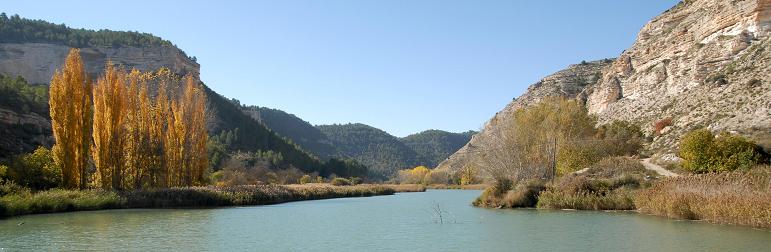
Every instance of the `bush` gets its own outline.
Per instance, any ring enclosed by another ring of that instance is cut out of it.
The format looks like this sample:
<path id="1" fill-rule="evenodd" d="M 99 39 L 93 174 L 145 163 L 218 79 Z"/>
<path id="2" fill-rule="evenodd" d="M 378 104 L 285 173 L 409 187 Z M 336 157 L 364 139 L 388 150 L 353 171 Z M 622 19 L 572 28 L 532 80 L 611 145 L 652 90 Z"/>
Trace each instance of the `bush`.
<path id="1" fill-rule="evenodd" d="M 633 201 L 633 191 L 641 186 L 644 182 L 642 177 L 635 175 L 625 175 L 620 177 L 608 178 L 593 178 L 583 175 L 568 175 L 561 178 L 553 185 L 539 195 L 538 208 L 565 209 L 592 210 L 631 210 L 635 209 Z"/>
<path id="2" fill-rule="evenodd" d="M 582 175 L 594 178 L 615 178 L 630 175 L 637 175 L 654 178 L 659 176 L 656 172 L 648 170 L 638 161 L 630 158 L 622 157 L 608 157 L 589 167 Z"/>
<path id="3" fill-rule="evenodd" d="M 8 169 L 8 178 L 23 186 L 38 190 L 53 188 L 59 186 L 62 180 L 62 173 L 59 167 L 54 161 L 51 151 L 44 147 L 39 147 L 34 152 L 16 157 Z"/>
<path id="4" fill-rule="evenodd" d="M 335 186 L 348 186 L 352 184 L 351 181 L 345 178 L 338 177 L 333 179 L 332 179 L 330 183 L 331 184 Z"/>
<path id="5" fill-rule="evenodd" d="M 358 177 L 352 177 L 348 180 L 351 182 L 351 185 L 358 185 L 362 183 L 363 181 L 363 179 Z"/>
<path id="6" fill-rule="evenodd" d="M 659 135 L 661 135 L 661 131 L 665 128 L 672 125 L 672 118 L 665 118 L 654 123 L 654 134 L 658 136 Z"/>
<path id="7" fill-rule="evenodd" d="M 446 171 L 442 170 L 433 170 L 426 174 L 423 180 L 423 184 L 427 185 L 436 184 L 448 184 L 450 181 L 450 177 L 448 173 Z"/>
<path id="8" fill-rule="evenodd" d="M 688 133 L 681 139 L 679 156 L 683 159 L 682 167 L 686 170 L 696 173 L 718 172 L 731 171 L 738 169 L 747 169 L 765 161 L 764 153 L 761 148 L 754 143 L 740 136 L 727 133 L 722 133 L 716 137 L 708 129 L 700 129 Z"/>
<path id="9" fill-rule="evenodd" d="M 427 174 L 431 172 L 427 167 L 423 166 L 418 166 L 412 169 L 407 169 L 398 171 L 397 176 L 398 181 L 403 184 L 418 184 L 422 183 Z"/>
<path id="10" fill-rule="evenodd" d="M 513 189 L 507 190 L 502 193 L 500 188 L 505 188 L 506 182 L 486 189 L 481 196 L 476 199 L 472 204 L 475 206 L 496 208 L 501 207 L 514 208 L 531 207 L 535 207 L 539 200 L 539 196 L 542 191 L 546 189 L 545 181 L 538 179 L 534 179 L 521 182 Z"/>
<path id="11" fill-rule="evenodd" d="M 306 184 L 311 182 L 311 178 L 310 175 L 306 175 L 308 174 L 304 175 L 300 178 L 299 183 L 302 184 Z"/>

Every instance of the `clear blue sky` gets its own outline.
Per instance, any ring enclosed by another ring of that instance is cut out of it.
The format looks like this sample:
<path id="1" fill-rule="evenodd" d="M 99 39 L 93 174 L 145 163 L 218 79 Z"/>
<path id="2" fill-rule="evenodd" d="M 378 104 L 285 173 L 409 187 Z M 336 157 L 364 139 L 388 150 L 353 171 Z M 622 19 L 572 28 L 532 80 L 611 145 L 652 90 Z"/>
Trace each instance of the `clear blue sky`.
<path id="1" fill-rule="evenodd" d="M 246 104 L 277 108 L 294 114 L 313 124 L 360 122 L 380 128 L 400 137 L 427 129 L 441 129 L 455 132 L 480 129 L 483 123 L 540 78 L 573 63 L 616 56 L 632 44 L 640 28 L 650 19 L 676 4 L 677 0 L 493 1 L 413 0 L 367 1 L 361 0 L 339 1 L 215 1 L 153 1 L 77 1 L 37 1 L 3 0 L 0 11 L 29 18 L 45 20 L 78 28 L 143 31 L 170 40 L 200 62 L 202 80 L 220 94 L 237 99 Z"/>

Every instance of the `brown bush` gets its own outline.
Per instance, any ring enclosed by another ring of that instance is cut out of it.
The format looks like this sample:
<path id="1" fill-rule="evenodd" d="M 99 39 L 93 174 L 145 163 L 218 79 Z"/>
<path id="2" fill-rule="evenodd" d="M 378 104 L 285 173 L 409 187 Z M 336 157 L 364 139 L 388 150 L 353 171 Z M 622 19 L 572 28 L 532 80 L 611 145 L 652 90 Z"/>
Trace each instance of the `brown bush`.
<path id="1" fill-rule="evenodd" d="M 672 118 L 665 118 L 654 123 L 654 134 L 656 135 L 660 135 L 662 130 L 667 127 L 672 125 Z"/>
<path id="2" fill-rule="evenodd" d="M 771 166 L 756 167 L 747 171 L 738 171 L 722 173 L 714 173 L 684 176 L 664 179 L 647 189 L 642 190 L 635 196 L 635 204 L 641 212 L 673 218 L 692 219 L 704 220 L 717 223 L 746 225 L 763 228 L 771 228 Z"/>

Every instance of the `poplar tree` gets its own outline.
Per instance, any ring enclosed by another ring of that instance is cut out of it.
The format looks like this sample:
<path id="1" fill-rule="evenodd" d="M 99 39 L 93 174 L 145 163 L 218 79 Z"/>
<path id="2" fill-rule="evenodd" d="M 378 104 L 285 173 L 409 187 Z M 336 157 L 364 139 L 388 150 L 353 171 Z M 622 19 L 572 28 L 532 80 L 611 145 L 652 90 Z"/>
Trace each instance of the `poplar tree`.
<path id="1" fill-rule="evenodd" d="M 88 156 L 91 142 L 92 116 L 92 90 L 91 83 L 85 72 L 83 63 L 78 49 L 71 49 L 61 70 L 57 70 L 52 77 L 49 94 L 50 115 L 52 120 L 52 130 L 56 142 L 52 150 L 55 162 L 62 168 L 63 184 L 65 188 L 77 188 L 82 189 L 86 188 L 88 181 L 87 167 L 88 163 Z"/>
<path id="2" fill-rule="evenodd" d="M 125 172 L 124 157 L 124 144 L 126 140 L 126 128 L 124 124 L 126 120 L 128 102 L 126 88 L 126 74 L 121 69 L 117 69 L 108 62 L 103 76 L 99 78 L 94 88 L 93 142 L 92 154 L 96 170 L 96 184 L 104 189 L 123 189 L 123 177 Z"/>

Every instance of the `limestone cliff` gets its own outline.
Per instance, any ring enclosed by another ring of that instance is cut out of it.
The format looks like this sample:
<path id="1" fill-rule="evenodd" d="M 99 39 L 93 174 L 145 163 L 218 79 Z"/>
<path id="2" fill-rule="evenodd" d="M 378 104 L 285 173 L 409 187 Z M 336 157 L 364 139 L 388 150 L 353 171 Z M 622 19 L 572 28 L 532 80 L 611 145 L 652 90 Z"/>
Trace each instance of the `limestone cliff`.
<path id="1" fill-rule="evenodd" d="M 103 71 L 107 60 L 112 60 L 113 64 L 121 65 L 129 69 L 134 68 L 143 71 L 155 70 L 161 67 L 168 67 L 172 72 L 182 75 L 189 73 L 199 76 L 200 68 L 199 64 L 188 58 L 180 49 L 170 46 L 153 46 L 141 47 L 122 46 L 118 47 L 91 47 L 81 48 L 81 53 L 87 72 L 95 76 Z M 71 47 L 65 45 L 46 43 L 0 43 L 0 73 L 11 76 L 23 76 L 29 83 L 38 84 L 48 84 L 55 70 L 60 68 Z"/>
<path id="2" fill-rule="evenodd" d="M 597 116 L 601 124 L 617 120 L 631 121 L 641 126 L 654 139 L 649 147 L 650 151 L 666 158 L 672 158 L 677 146 L 677 140 L 683 133 L 696 128 L 705 127 L 717 131 L 733 131 L 749 137 L 763 144 L 771 140 L 771 38 L 771 0 L 690 0 L 682 2 L 652 20 L 643 27 L 633 45 L 613 61 L 574 65 L 552 75 L 533 85 L 522 95 L 493 117 L 468 144 L 441 164 L 438 168 L 455 170 L 471 163 L 480 146 L 484 146 L 492 131 L 518 108 L 529 105 L 545 97 L 558 95 L 583 100 L 589 111 Z M 652 134 L 654 122 L 670 118 L 673 122 L 659 137 Z"/>

